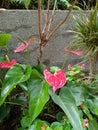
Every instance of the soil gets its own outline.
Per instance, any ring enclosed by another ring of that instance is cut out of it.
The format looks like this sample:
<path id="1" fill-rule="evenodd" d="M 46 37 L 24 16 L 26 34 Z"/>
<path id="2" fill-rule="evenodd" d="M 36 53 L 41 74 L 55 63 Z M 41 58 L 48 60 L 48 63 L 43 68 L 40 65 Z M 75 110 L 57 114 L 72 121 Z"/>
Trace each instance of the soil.
<path id="1" fill-rule="evenodd" d="M 20 122 L 21 114 L 22 114 L 21 107 L 19 106 L 12 106 L 11 110 L 9 114 L 10 115 L 6 117 L 8 118 L 5 118 L 3 122 L 0 123 L 0 130 L 18 130 L 16 129 L 20 126 Z"/>
<path id="2" fill-rule="evenodd" d="M 21 127 L 20 124 L 21 117 L 22 113 L 22 110 L 20 106 L 18 106 L 14 105 L 14 107 L 13 105 L 9 114 L 10 115 L 6 117 L 8 118 L 5 118 L 3 122 L 0 123 L 0 130 L 17 130 L 17 128 Z M 47 104 L 50 106 L 48 107 L 46 103 L 46 107 L 43 111 L 38 117 L 40 119 L 48 122 L 51 123 L 55 121 L 56 121 L 56 114 L 60 111 L 62 110 L 55 104 L 53 103 L 50 104 Z"/>

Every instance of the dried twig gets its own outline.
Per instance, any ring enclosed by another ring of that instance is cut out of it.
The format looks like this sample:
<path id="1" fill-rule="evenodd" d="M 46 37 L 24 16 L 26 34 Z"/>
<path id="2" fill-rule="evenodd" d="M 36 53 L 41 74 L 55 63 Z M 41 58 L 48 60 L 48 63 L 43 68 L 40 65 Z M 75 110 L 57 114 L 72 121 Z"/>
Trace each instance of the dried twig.
<path id="1" fill-rule="evenodd" d="M 47 26 L 49 22 L 48 18 L 49 20 L 49 10 L 50 4 L 50 0 L 48 0 L 47 5 L 47 10 L 46 14 L 45 23 L 42 33 L 43 34 L 46 30 Z"/>
<path id="2" fill-rule="evenodd" d="M 41 40 L 41 34 L 42 36 L 41 30 L 42 32 L 42 19 L 41 6 L 41 0 L 38 0 L 38 20 L 39 32 L 39 36 Z"/>
<path id="3" fill-rule="evenodd" d="M 55 9 L 56 7 L 57 0 L 55 0 L 54 7 L 53 7 L 53 10 L 50 18 L 49 23 L 47 27 L 47 33 L 49 33 L 50 30 L 50 27 L 53 21 L 53 17 L 54 17 Z M 48 34 L 47 34 L 48 35 Z"/>
<path id="4" fill-rule="evenodd" d="M 41 6 L 41 2 L 40 1 L 42 0 L 38 0 L 38 18 L 39 32 L 40 41 L 39 42 L 39 55 L 37 61 L 38 59 L 38 63 L 41 63 L 41 59 L 43 54 L 44 47 L 48 42 L 50 38 L 62 25 L 63 24 L 65 23 L 70 14 L 72 10 L 74 5 L 75 5 L 76 0 L 74 2 L 71 9 L 69 11 L 67 15 L 64 20 L 59 23 L 51 32 L 50 30 L 51 24 L 52 24 L 55 11 L 57 0 L 55 0 L 55 2 L 52 13 L 50 19 L 49 18 L 49 12 L 50 0 L 48 0 L 47 9 L 45 23 L 43 30 L 42 29 L 42 21 Z"/>
<path id="5" fill-rule="evenodd" d="M 59 23 L 53 30 L 47 37 L 48 40 L 61 26 L 65 23 L 71 12 L 75 4 L 76 0 L 75 0 L 71 8 L 67 14 L 67 15 L 64 20 Z"/>

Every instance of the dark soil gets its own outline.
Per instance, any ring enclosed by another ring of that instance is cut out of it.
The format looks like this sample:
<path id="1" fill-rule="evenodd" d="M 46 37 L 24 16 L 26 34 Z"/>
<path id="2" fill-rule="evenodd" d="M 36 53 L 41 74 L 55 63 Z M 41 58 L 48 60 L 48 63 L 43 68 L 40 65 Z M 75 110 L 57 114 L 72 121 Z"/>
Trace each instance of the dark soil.
<path id="1" fill-rule="evenodd" d="M 8 118 L 5 118 L 3 122 L 0 123 L 0 130 L 17 130 L 17 129 L 20 125 L 20 120 L 22 112 L 21 107 L 19 106 L 12 106 L 11 110 L 9 114 L 10 115 L 6 117 Z"/>
<path id="2" fill-rule="evenodd" d="M 3 122 L 0 123 L 0 130 L 17 130 L 17 128 L 21 127 L 20 124 L 20 122 L 22 114 L 22 110 L 21 106 L 17 106 L 15 105 L 11 107 L 11 111 L 10 112 L 8 117 L 7 115 L 7 119 L 6 117 Z M 52 102 L 51 102 L 47 104 L 46 105 L 44 109 L 38 117 L 40 119 L 48 122 L 51 123 L 55 121 L 56 121 L 56 114 L 62 110 L 57 106 L 57 105 Z"/>

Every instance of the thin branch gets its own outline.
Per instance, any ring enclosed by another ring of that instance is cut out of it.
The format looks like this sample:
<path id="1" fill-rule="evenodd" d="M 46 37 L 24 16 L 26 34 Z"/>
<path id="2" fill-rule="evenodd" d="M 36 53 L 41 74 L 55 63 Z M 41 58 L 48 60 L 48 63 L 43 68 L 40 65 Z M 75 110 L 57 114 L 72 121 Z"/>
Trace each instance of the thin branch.
<path id="1" fill-rule="evenodd" d="M 67 15 L 64 20 L 59 23 L 53 30 L 47 37 L 48 40 L 61 26 L 65 23 L 71 12 L 76 2 L 76 0 L 75 0 L 71 8 L 67 14 Z"/>
<path id="2" fill-rule="evenodd" d="M 55 0 L 54 6 L 53 9 L 50 20 L 49 19 L 49 24 L 47 30 L 48 33 L 50 31 L 50 27 L 53 21 L 53 19 L 55 11 L 57 0 Z"/>
<path id="3" fill-rule="evenodd" d="M 38 20 L 39 32 L 39 36 L 41 40 L 42 32 L 42 19 L 41 6 L 41 0 L 38 0 Z"/>
<path id="4" fill-rule="evenodd" d="M 50 0 L 48 0 L 47 6 L 47 10 L 46 14 L 45 23 L 42 33 L 42 35 L 45 31 L 47 27 L 49 20 L 48 21 L 49 15 L 49 10 L 50 4 Z"/>
<path id="5" fill-rule="evenodd" d="M 53 10 L 51 16 L 51 17 L 48 21 L 49 15 L 49 10 L 50 0 L 48 0 L 47 11 L 46 17 L 46 21 L 44 22 L 46 22 L 42 33 L 42 29 L 41 27 L 42 23 L 42 20 L 41 15 L 42 17 L 41 12 L 41 5 L 40 0 L 38 0 L 38 11 L 39 25 L 39 33 L 40 37 L 39 50 L 39 55 L 37 61 L 38 59 L 38 64 L 41 63 L 41 59 L 43 54 L 44 48 L 44 47 L 48 42 L 50 38 L 61 26 L 61 25 L 65 23 L 70 14 L 72 10 L 74 5 L 75 5 L 76 0 L 74 2 L 72 6 L 72 7 L 67 14 L 67 15 L 64 20 L 59 23 L 53 30 L 54 31 L 48 32 L 50 31 L 50 27 L 53 21 L 53 18 L 55 10 L 57 0 L 55 0 L 55 2 Z"/>

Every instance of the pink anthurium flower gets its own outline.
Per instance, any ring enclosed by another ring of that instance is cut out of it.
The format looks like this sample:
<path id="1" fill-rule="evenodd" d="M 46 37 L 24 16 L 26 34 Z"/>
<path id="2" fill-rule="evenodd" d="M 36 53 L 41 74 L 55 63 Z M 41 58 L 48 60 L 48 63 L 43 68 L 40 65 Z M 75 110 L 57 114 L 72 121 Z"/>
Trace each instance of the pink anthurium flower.
<path id="1" fill-rule="evenodd" d="M 79 67 L 81 67 L 81 69 L 85 69 L 85 64 L 83 64 Z"/>
<path id="2" fill-rule="evenodd" d="M 16 63 L 16 59 L 11 60 L 13 61 L 7 62 L 0 62 L 0 68 L 10 68 Z"/>
<path id="3" fill-rule="evenodd" d="M 83 55 L 83 51 L 74 51 L 68 50 L 65 46 L 64 50 L 69 53 L 72 54 L 78 55 L 79 56 Z"/>
<path id="4" fill-rule="evenodd" d="M 57 89 L 58 89 L 62 87 L 63 87 L 66 82 L 66 78 L 64 70 L 59 70 L 57 71 L 53 74 L 46 69 L 44 69 L 44 73 L 45 79 L 53 88 L 54 93 Z"/>
<path id="5" fill-rule="evenodd" d="M 24 43 L 18 47 L 14 50 L 15 53 L 18 52 L 25 50 L 29 45 L 31 43 L 35 41 L 35 38 L 30 38 L 29 41 L 24 41 L 24 40 L 20 38 L 18 39 Z"/>
<path id="6" fill-rule="evenodd" d="M 41 130 L 45 130 L 46 126 L 47 125 L 43 125 L 41 128 Z"/>
<path id="7" fill-rule="evenodd" d="M 89 126 L 89 119 L 87 118 L 85 118 L 83 123 L 83 127 L 86 128 L 90 127 Z"/>
<path id="8" fill-rule="evenodd" d="M 69 64 L 68 67 L 68 69 L 72 68 L 71 64 Z"/>

